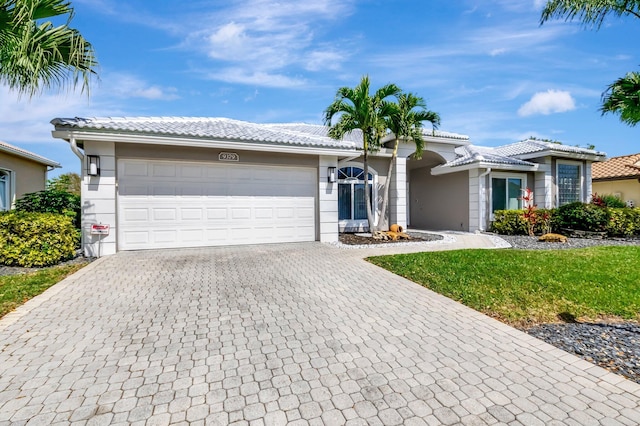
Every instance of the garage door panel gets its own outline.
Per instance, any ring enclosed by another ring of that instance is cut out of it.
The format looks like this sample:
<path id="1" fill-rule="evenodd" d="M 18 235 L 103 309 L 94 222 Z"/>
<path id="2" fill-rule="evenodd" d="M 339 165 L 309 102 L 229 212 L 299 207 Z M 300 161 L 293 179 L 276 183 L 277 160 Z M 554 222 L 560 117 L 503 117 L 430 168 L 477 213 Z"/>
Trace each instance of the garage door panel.
<path id="1" fill-rule="evenodd" d="M 149 221 L 149 210 L 145 208 L 128 208 L 123 210 L 124 219 L 128 222 L 141 221 Z"/>
<path id="2" fill-rule="evenodd" d="M 170 177 L 176 177 L 176 165 L 169 163 L 153 163 L 152 166 L 152 171 L 151 176 L 155 178 Z"/>
<path id="3" fill-rule="evenodd" d="M 228 217 L 228 213 L 226 208 L 210 208 L 206 209 L 206 216 L 207 220 L 226 220 Z"/>
<path id="4" fill-rule="evenodd" d="M 152 215 L 154 221 L 175 221 L 177 217 L 177 213 L 175 208 L 171 209 L 167 208 L 157 208 L 152 210 L 153 214 Z"/>
<path id="5" fill-rule="evenodd" d="M 152 160 L 119 160 L 118 165 L 119 188 L 118 205 L 119 214 L 118 233 L 119 249 L 124 250 L 235 244 L 245 244 L 308 241 L 315 241 L 315 194 L 317 190 L 317 170 L 310 168 L 296 168 L 177 162 L 173 164 Z"/>

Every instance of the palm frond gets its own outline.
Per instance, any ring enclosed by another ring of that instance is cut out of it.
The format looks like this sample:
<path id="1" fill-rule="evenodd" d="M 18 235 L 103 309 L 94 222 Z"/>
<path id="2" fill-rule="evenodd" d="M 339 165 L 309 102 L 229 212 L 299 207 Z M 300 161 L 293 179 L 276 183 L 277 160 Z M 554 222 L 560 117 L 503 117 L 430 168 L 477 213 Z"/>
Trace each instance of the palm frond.
<path id="1" fill-rule="evenodd" d="M 602 96 L 602 105 L 600 110 L 603 115 L 608 113 L 619 114 L 621 121 L 632 126 L 637 125 L 640 121 L 640 73 L 636 72 L 632 72 L 610 84 Z"/>
<path id="2" fill-rule="evenodd" d="M 626 15 L 634 16 L 640 19 L 640 0 L 549 0 L 541 13 L 540 25 L 552 19 L 563 19 L 566 21 L 580 20 L 586 27 L 591 27 L 600 28 L 606 17 L 610 15 L 619 17 Z"/>
<path id="3" fill-rule="evenodd" d="M 61 0 L 5 0 L 0 6 L 0 82 L 4 82 L 13 90 L 32 96 L 46 89 L 74 87 L 81 83 L 82 91 L 88 94 L 91 77 L 96 75 L 97 62 L 92 45 L 76 30 L 65 25 L 55 26 L 49 21 L 41 22 L 45 19 L 67 14 L 69 22 L 74 14 L 69 2 Z"/>

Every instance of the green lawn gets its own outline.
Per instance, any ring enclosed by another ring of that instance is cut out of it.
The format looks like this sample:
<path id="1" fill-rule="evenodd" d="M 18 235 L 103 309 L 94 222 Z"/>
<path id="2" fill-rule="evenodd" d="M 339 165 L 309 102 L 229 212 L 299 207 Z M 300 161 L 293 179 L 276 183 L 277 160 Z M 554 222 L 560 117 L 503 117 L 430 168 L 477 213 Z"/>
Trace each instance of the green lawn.
<path id="1" fill-rule="evenodd" d="M 53 267 L 30 273 L 17 275 L 5 276 L 0 276 L 0 318 L 25 302 L 43 292 L 48 288 L 85 266 L 87 264 L 75 264 L 72 265 Z"/>
<path id="2" fill-rule="evenodd" d="M 403 255 L 374 257 L 367 259 L 373 263 L 477 310 L 513 325 L 524 325 L 542 322 L 557 322 L 561 316 L 574 316 L 579 319 L 609 319 L 616 318 L 640 320 L 640 247 L 595 247 L 584 249 L 564 250 L 468 250 L 420 253 Z"/>

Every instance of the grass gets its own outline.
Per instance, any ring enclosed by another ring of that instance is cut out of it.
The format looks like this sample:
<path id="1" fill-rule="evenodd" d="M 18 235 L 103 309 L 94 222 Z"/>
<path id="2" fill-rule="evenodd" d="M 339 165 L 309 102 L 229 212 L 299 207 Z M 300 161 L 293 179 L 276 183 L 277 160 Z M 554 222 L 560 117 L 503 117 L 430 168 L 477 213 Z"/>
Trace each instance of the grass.
<path id="1" fill-rule="evenodd" d="M 85 266 L 87 264 L 74 264 L 72 265 L 60 266 L 48 268 L 30 273 L 0 277 L 0 318 L 32 298 L 40 294 L 53 285 Z"/>
<path id="2" fill-rule="evenodd" d="M 479 311 L 516 326 L 523 326 L 545 322 L 556 322 L 561 318 L 573 317 L 584 320 L 611 319 L 640 320 L 640 247 L 629 246 L 625 247 L 598 247 L 570 250 L 467 250 L 372 257 L 367 260 L 375 264 Z"/>

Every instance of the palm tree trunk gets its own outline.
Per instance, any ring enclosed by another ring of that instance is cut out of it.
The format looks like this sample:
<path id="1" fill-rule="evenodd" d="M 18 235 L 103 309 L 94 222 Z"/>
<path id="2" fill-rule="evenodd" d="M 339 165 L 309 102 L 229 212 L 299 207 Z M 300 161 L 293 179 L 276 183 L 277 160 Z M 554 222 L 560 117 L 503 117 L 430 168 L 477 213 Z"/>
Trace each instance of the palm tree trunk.
<path id="1" fill-rule="evenodd" d="M 366 147 L 364 150 L 364 170 L 365 192 L 365 202 L 367 214 L 367 218 L 369 227 L 369 231 L 372 235 L 377 229 L 374 223 L 374 217 L 371 206 L 371 199 L 369 189 L 368 177 L 369 173 L 368 158 L 368 150 Z"/>
<path id="2" fill-rule="evenodd" d="M 384 187 L 383 188 L 382 205 L 381 216 L 378 222 L 378 230 L 387 230 L 389 226 L 390 217 L 387 216 L 387 207 L 388 205 L 391 177 L 395 161 L 396 161 L 399 142 L 396 137 L 394 148 L 391 159 L 389 164 L 388 171 Z"/>

